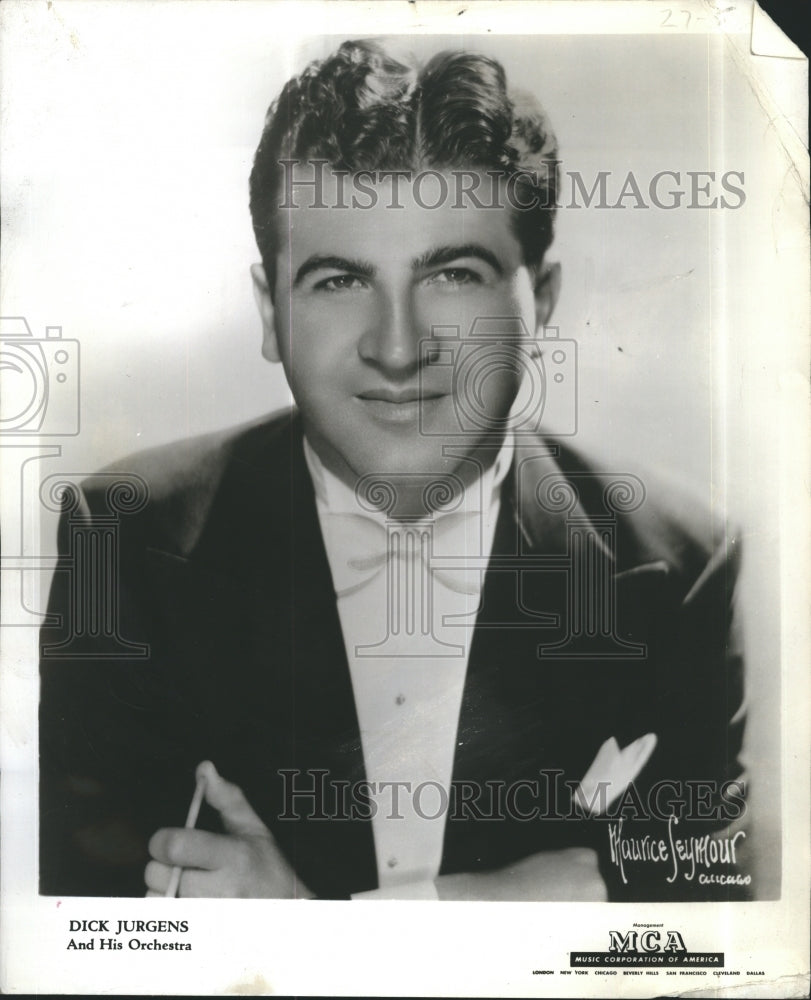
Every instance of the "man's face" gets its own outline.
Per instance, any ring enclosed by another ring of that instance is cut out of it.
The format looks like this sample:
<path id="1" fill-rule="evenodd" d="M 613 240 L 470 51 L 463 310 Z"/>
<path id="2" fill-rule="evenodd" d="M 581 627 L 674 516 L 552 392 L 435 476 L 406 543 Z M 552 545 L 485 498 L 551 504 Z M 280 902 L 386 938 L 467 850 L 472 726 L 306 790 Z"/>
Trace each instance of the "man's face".
<path id="1" fill-rule="evenodd" d="M 351 486 L 362 475 L 404 473 L 429 475 L 457 470 L 467 479 L 475 466 L 466 457 L 485 465 L 494 459 L 494 449 L 482 449 L 483 440 L 492 441 L 492 427 L 507 416 L 519 388 L 521 364 L 503 364 L 505 352 L 494 343 L 479 347 L 476 387 L 453 376 L 460 360 L 459 341 L 434 341 L 436 327 L 458 327 L 462 344 L 477 317 L 520 317 L 530 338 L 547 319 L 555 302 L 557 272 L 540 279 L 527 267 L 507 209 L 452 208 L 452 198 L 433 210 L 415 203 L 410 185 L 401 184 L 398 199 L 403 208 L 392 208 L 391 180 L 380 181 L 376 206 L 334 209 L 302 206 L 281 212 L 277 221 L 279 236 L 274 289 L 269 290 L 259 265 L 254 268 L 255 289 L 265 328 L 265 356 L 282 362 L 309 440 L 324 464 Z M 479 391 L 472 408 L 483 419 L 460 425 L 461 395 Z M 324 201 L 330 206 L 339 201 L 333 174 L 325 174 Z M 453 457 L 441 454 L 445 444 L 453 444 Z M 430 347 L 444 349 L 432 361 Z M 495 352 L 488 368 L 487 351 Z"/>

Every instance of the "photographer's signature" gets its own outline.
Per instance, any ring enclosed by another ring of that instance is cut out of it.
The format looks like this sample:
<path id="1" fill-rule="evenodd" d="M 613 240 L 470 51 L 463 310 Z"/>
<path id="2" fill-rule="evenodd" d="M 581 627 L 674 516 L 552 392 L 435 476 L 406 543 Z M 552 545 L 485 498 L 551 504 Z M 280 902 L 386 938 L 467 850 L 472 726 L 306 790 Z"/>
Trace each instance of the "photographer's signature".
<path id="1" fill-rule="evenodd" d="M 659 864 L 668 865 L 667 883 L 672 884 L 681 874 L 685 881 L 691 882 L 697 877 L 698 884 L 749 885 L 752 876 L 739 874 L 734 869 L 738 861 L 737 850 L 740 841 L 747 836 L 743 829 L 730 836 L 713 837 L 709 834 L 679 838 L 673 832 L 679 821 L 675 814 L 668 818 L 666 836 L 658 837 L 648 834 L 641 837 L 625 836 L 623 832 L 624 819 L 609 823 L 608 830 L 611 861 L 618 867 L 624 884 L 628 884 L 625 862 Z M 732 871 L 720 872 L 712 870 L 718 866 L 729 866 Z"/>

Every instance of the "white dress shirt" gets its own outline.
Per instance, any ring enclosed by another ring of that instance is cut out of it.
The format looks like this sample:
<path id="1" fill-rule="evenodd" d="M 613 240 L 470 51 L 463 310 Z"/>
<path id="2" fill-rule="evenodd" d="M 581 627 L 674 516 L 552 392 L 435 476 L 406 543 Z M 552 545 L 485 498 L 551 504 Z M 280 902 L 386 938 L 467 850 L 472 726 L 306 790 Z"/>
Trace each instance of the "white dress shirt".
<path id="1" fill-rule="evenodd" d="M 437 899 L 433 881 L 440 868 L 461 700 L 485 566 L 491 550 L 500 503 L 500 486 L 512 462 L 513 442 L 508 438 L 491 467 L 465 489 L 460 503 L 417 522 L 388 521 L 384 513 L 363 509 L 352 490 L 325 468 L 305 438 L 305 455 L 314 486 L 318 515 L 334 585 L 359 724 L 367 780 L 372 787 L 372 821 L 379 889 L 354 897 Z M 431 567 L 431 557 L 476 559 L 476 566 Z"/>

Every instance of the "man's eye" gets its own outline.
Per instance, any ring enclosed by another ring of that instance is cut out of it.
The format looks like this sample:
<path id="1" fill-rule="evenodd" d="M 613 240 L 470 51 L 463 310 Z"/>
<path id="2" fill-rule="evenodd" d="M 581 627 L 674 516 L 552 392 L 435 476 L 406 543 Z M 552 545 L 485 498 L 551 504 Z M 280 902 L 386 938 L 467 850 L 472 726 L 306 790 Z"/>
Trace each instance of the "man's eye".
<path id="1" fill-rule="evenodd" d="M 445 285 L 454 287 L 463 285 L 476 284 L 480 284 L 481 280 L 480 276 L 470 269 L 461 267 L 445 268 L 429 278 L 429 283 Z"/>
<path id="2" fill-rule="evenodd" d="M 330 292 L 352 291 L 359 290 L 365 287 L 364 282 L 359 278 L 350 274 L 338 274 L 322 280 L 316 283 L 315 288 L 319 290 L 324 290 Z"/>

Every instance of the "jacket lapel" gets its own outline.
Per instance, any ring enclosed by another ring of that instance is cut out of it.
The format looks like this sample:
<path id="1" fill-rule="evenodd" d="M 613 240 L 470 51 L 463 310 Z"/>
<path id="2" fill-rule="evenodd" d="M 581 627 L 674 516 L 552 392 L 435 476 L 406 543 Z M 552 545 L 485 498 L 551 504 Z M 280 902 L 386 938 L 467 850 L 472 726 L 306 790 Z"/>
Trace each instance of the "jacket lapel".
<path id="1" fill-rule="evenodd" d="M 580 781 L 605 740 L 614 735 L 622 747 L 655 726 L 648 713 L 655 682 L 656 634 L 667 599 L 668 566 L 663 562 L 633 566 L 618 573 L 614 534 L 586 513 L 603 494 L 597 480 L 576 491 L 556 462 L 556 446 L 541 447 L 517 453 L 513 475 L 505 482 L 500 513 L 470 655 L 460 715 L 452 780 L 478 790 L 482 812 L 494 806 L 493 790 L 500 786 L 502 795 L 517 781 L 537 782 L 536 790 L 519 800 L 521 809 L 538 804 L 542 814 L 568 813 L 571 795 L 563 781 Z M 483 823 L 470 809 L 463 815 L 448 813 L 442 872 L 487 868 L 545 847 L 570 846 L 577 832 L 566 822 L 525 822 L 510 813 L 502 797 L 499 822 Z M 592 562 L 603 566 L 614 604 L 616 634 L 607 647 L 604 635 L 588 636 L 572 649 L 573 524 L 580 539 L 590 539 Z"/>
<path id="2" fill-rule="evenodd" d="M 205 714 L 217 725 L 210 734 L 221 773 L 241 786 L 257 812 L 270 827 L 304 882 L 319 895 L 339 896 L 377 885 L 372 826 L 364 817 L 329 823 L 305 822 L 310 815 L 335 815 L 345 807 L 330 794 L 342 782 L 360 782 L 365 776 L 357 717 L 336 604 L 297 420 L 292 419 L 268 443 L 266 434 L 244 441 L 217 488 L 203 533 L 187 560 L 153 552 L 159 586 L 170 589 L 174 620 L 166 630 L 194 645 L 194 659 L 205 694 Z"/>

